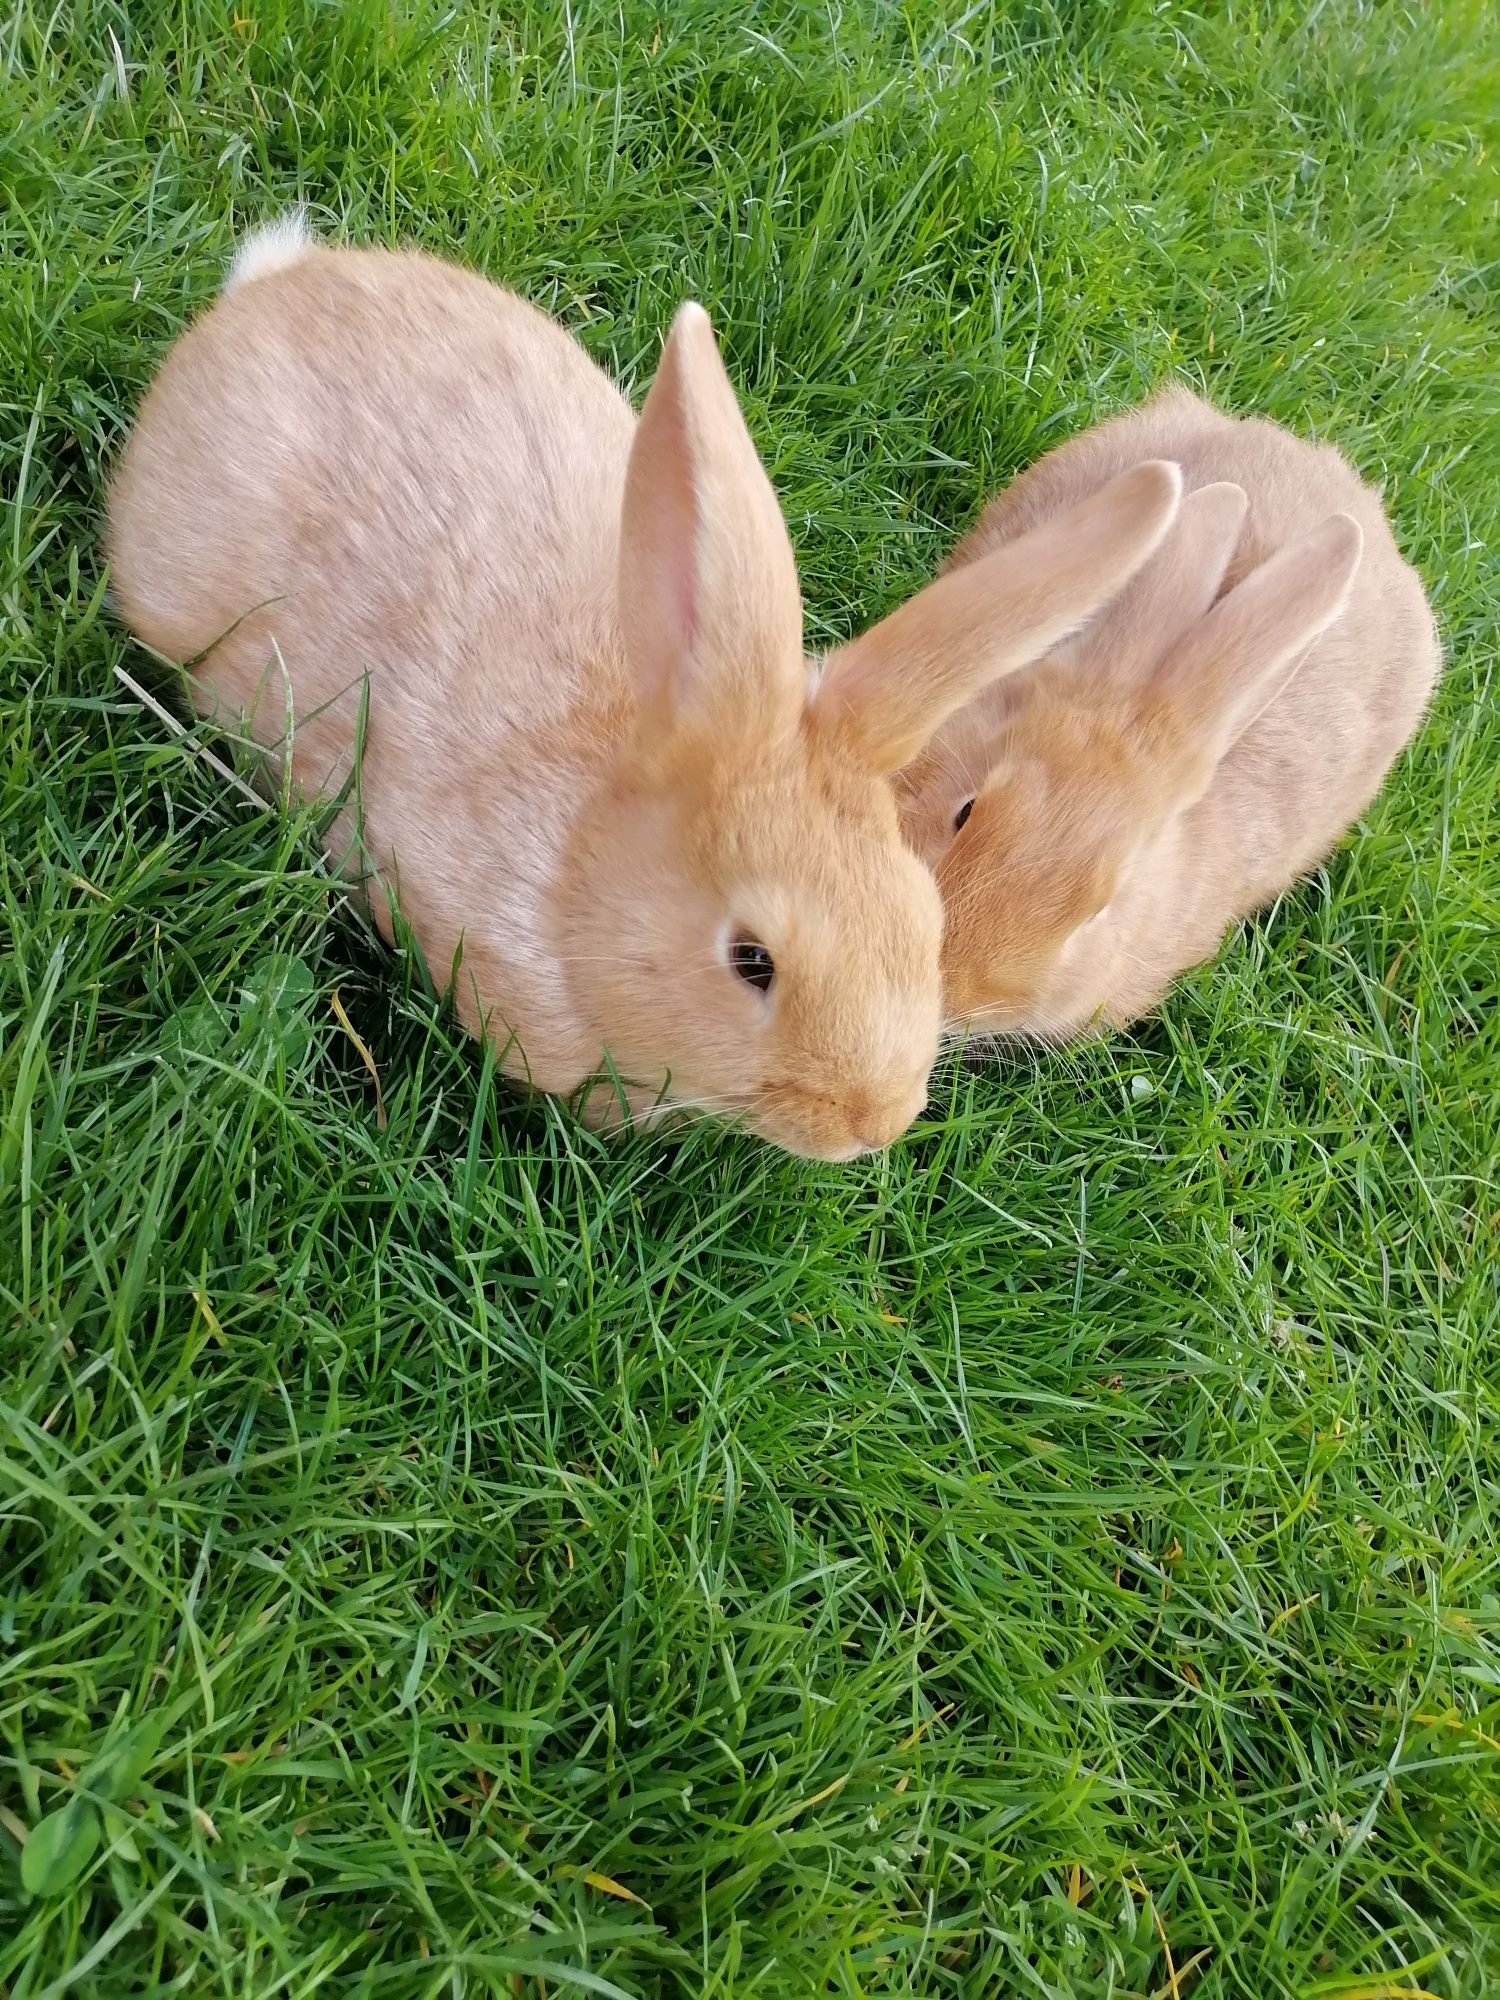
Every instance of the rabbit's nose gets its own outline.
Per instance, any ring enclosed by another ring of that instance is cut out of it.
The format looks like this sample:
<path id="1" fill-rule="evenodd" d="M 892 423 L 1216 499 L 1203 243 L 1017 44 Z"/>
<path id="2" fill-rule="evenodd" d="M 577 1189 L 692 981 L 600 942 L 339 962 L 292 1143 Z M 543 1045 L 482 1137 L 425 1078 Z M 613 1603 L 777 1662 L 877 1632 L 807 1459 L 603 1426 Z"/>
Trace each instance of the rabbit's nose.
<path id="1" fill-rule="evenodd" d="M 860 1107 L 859 1116 L 851 1118 L 851 1132 L 863 1151 L 879 1150 L 902 1135 L 926 1107 L 927 1092 L 925 1081 L 920 1092 L 913 1096 L 890 1103 L 868 1103 Z"/>

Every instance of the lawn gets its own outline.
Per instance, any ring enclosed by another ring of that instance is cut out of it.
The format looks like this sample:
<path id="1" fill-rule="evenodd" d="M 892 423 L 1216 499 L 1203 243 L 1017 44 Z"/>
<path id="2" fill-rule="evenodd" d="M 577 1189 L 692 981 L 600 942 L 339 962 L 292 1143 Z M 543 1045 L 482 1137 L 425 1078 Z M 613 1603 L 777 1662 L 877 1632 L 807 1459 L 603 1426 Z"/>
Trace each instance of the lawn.
<path id="1" fill-rule="evenodd" d="M 1477 2000 L 1500 1991 L 1500 1004 L 1500 728 L 1492 671 L 1500 509 L 1500 59 L 1482 0 L 1397 4 L 722 4 L 527 0 L 467 7 L 17 0 L 0 21 L 0 1354 L 0 1993 L 45 1996 L 995 1996 Z M 928 575 L 989 490 L 1065 434 L 1173 374 L 1341 444 L 1386 489 L 1401 540 L 1432 586 L 1450 664 L 1432 719 L 1381 800 L 1324 871 L 1239 935 L 1138 1034 L 1000 1070 L 948 1070 L 914 1134 L 874 1162 L 814 1168 L 713 1130 L 609 1144 L 507 1094 L 408 959 L 374 944 L 320 867 L 315 828 L 254 810 L 113 679 L 115 665 L 161 684 L 109 619 L 97 541 L 104 478 L 154 363 L 215 288 L 237 232 L 301 197 L 328 232 L 448 249 L 547 306 L 640 395 L 676 301 L 706 302 L 791 522 L 819 644 L 884 611 Z"/>

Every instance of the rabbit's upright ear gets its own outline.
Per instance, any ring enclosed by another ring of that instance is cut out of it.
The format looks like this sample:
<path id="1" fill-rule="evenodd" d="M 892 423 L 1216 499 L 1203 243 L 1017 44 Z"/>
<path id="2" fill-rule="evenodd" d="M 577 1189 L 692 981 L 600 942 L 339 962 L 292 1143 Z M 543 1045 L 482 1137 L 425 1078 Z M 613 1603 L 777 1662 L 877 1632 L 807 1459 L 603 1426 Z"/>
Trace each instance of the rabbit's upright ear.
<path id="1" fill-rule="evenodd" d="M 1146 461 L 1125 472 L 1089 498 L 976 560 L 945 574 L 855 641 L 829 656 L 813 705 L 814 717 L 870 768 L 891 773 L 908 762 L 946 719 L 992 682 L 1037 660 L 1103 606 L 1152 555 L 1174 520 L 1182 488 L 1179 468 L 1168 461 Z"/>
<path id="2" fill-rule="evenodd" d="M 779 507 L 718 352 L 706 312 L 691 302 L 678 311 L 641 416 L 629 459 L 622 514 L 618 599 L 626 656 L 637 687 L 640 737 L 646 749 L 661 749 L 684 736 L 745 744 L 795 727 L 805 700 L 801 602 L 793 552 Z"/>
<path id="3" fill-rule="evenodd" d="M 1195 758 L 1216 763 L 1286 684 L 1314 640 L 1335 620 L 1345 606 L 1362 556 L 1363 534 L 1353 517 L 1339 512 L 1262 563 L 1230 591 L 1165 654 L 1152 678 L 1152 692 L 1181 728 Z"/>
<path id="4" fill-rule="evenodd" d="M 1247 496 L 1239 485 L 1223 482 L 1199 487 L 1184 496 L 1174 524 L 1157 551 L 1112 603 L 1097 669 L 1113 682 L 1144 680 L 1152 674 L 1167 651 L 1205 616 L 1217 598 L 1240 539 L 1248 508 Z"/>

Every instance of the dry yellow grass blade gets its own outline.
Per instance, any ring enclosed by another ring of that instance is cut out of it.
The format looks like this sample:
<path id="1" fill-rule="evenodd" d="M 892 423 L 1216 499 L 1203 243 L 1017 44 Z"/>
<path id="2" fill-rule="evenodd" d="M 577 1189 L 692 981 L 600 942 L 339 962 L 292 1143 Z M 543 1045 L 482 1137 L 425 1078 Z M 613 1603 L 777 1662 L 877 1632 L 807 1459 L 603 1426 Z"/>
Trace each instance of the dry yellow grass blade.
<path id="1" fill-rule="evenodd" d="M 365 1066 L 374 1086 L 376 1101 L 376 1116 L 378 1128 L 383 1131 L 387 1128 L 387 1117 L 378 1069 L 370 1049 L 354 1027 L 342 1002 L 339 989 L 335 988 L 331 996 L 331 1009 L 343 1030 L 353 1043 Z"/>

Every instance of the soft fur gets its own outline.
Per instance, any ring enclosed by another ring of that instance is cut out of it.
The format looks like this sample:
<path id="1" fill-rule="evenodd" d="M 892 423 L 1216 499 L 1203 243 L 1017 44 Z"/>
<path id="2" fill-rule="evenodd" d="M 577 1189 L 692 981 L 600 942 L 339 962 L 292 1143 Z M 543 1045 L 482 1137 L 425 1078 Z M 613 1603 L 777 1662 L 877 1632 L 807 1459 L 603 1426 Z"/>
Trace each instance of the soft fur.
<path id="1" fill-rule="evenodd" d="M 948 915 L 943 957 L 946 1013 L 972 1032 L 1066 1038 L 1095 1025 L 1122 1025 L 1154 1006 L 1181 972 L 1213 954 L 1227 929 L 1322 859 L 1373 796 L 1425 711 L 1441 658 L 1422 583 L 1398 552 L 1379 499 L 1333 448 L 1305 443 L 1268 421 L 1230 418 L 1179 388 L 1054 450 L 995 499 L 949 563 L 954 577 L 988 560 L 1146 456 L 1179 462 L 1188 494 L 1161 550 L 1088 628 L 1027 671 L 991 688 L 950 721 L 900 775 L 898 796 L 907 837 L 937 873 Z"/>
<path id="2" fill-rule="evenodd" d="M 901 841 L 888 770 L 961 701 L 1092 611 L 1150 555 L 1175 511 L 1179 481 L 1168 467 L 1130 475 L 1124 504 L 1094 501 L 1096 562 L 1029 598 L 1021 632 L 1002 605 L 979 608 L 960 663 L 932 688 L 871 636 L 832 661 L 811 694 L 794 562 L 783 522 L 700 309 L 682 308 L 640 420 L 572 338 L 519 299 L 472 274 L 419 254 L 320 248 L 291 226 L 247 248 L 222 299 L 177 343 L 145 400 L 109 499 L 113 586 L 126 620 L 151 647 L 192 665 L 198 705 L 244 719 L 307 795 L 350 794 L 329 846 L 366 877 L 383 928 L 395 899 L 468 1028 L 493 1035 L 507 1071 L 564 1094 L 611 1065 L 634 1113 L 668 1101 L 731 1115 L 794 1152 L 836 1160 L 888 1142 L 917 1115 L 938 1041 L 940 904 L 930 876 Z M 762 994 L 731 970 L 729 947 L 743 935 L 774 954 L 776 983 Z M 1069 542 L 1060 523 L 1042 532 L 1040 558 Z M 614 1086 L 595 1086 L 590 1106 L 610 1117 Z"/>

